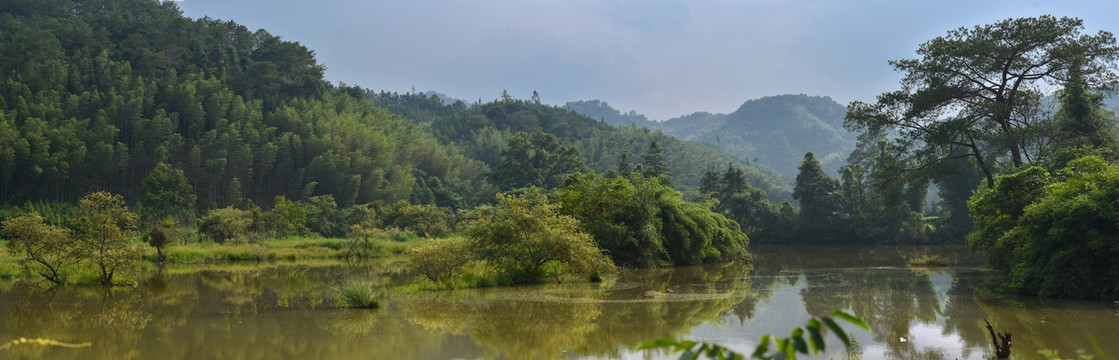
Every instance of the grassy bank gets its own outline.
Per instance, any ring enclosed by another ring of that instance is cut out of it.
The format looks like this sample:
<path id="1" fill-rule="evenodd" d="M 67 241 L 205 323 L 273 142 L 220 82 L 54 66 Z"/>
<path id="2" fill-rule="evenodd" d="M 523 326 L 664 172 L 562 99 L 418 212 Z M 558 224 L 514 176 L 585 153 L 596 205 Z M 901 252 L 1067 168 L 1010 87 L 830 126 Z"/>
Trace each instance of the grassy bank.
<path id="1" fill-rule="evenodd" d="M 269 238 L 259 243 L 228 244 L 204 243 L 181 244 L 168 247 L 163 250 L 167 264 L 188 264 L 241 261 L 258 261 L 326 259 L 343 259 L 349 254 L 353 257 L 370 258 L 402 253 L 415 245 L 416 241 L 399 242 L 391 239 L 371 239 L 369 249 L 351 249 L 352 240 L 340 238 L 300 237 Z M 154 262 L 158 258 L 156 250 L 152 249 L 145 256 Z"/>
<path id="2" fill-rule="evenodd" d="M 417 238 L 410 238 L 400 242 L 393 238 L 370 239 L 366 249 L 365 242 L 352 249 L 353 240 L 343 238 L 301 237 L 268 238 L 256 243 L 220 244 L 209 242 L 191 242 L 169 246 L 163 249 L 164 265 L 183 266 L 214 264 L 255 263 L 259 262 L 330 261 L 348 257 L 361 259 L 380 258 L 403 253 L 422 242 Z M 38 279 L 38 275 L 26 273 L 20 264 L 22 257 L 10 254 L 5 247 L 0 247 L 0 279 L 12 279 L 26 277 L 33 277 Z M 94 283 L 97 275 L 91 265 L 67 266 L 63 274 L 68 283 Z M 142 255 L 143 259 L 135 270 L 143 271 L 158 266 L 158 253 L 156 249 L 145 244 L 141 245 L 136 238 L 136 243 L 144 248 Z M 121 274 L 120 283 L 131 283 L 126 274 Z"/>

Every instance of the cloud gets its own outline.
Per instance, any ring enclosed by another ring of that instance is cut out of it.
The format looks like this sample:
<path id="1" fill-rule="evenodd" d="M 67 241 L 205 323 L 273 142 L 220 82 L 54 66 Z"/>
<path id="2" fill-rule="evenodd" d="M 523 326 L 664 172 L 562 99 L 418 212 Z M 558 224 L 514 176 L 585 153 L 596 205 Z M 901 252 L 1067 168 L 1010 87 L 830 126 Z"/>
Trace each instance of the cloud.
<path id="1" fill-rule="evenodd" d="M 327 79 L 388 91 L 436 90 L 458 98 L 492 100 L 505 89 L 515 96 L 527 98 L 537 89 L 545 102 L 556 104 L 582 99 L 602 99 L 624 111 L 635 110 L 660 120 L 696 111 L 731 112 L 748 99 L 785 93 L 802 93 L 831 96 L 839 101 L 871 100 L 879 93 L 896 89 L 899 76 L 887 65 L 887 60 L 913 57 L 917 45 L 956 27 L 990 23 L 1010 17 L 1049 14 L 1084 17 L 1089 29 L 1118 29 L 1119 4 L 1107 2 L 935 1 L 836 0 L 826 1 L 748 0 L 681 1 L 677 0 L 395 1 L 326 0 L 312 3 L 292 0 L 192 0 L 178 3 L 187 15 L 230 19 L 308 45 L 327 67 Z"/>

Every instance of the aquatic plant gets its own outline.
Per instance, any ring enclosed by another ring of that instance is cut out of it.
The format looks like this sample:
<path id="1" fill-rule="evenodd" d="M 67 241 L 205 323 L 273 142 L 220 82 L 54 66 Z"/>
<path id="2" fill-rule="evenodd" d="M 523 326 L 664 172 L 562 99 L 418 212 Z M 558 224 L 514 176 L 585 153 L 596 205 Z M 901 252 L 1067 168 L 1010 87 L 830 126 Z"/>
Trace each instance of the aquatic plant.
<path id="1" fill-rule="evenodd" d="M 937 255 L 927 255 L 919 257 L 908 259 L 908 265 L 914 267 L 945 267 L 950 265 L 949 260 L 941 256 Z"/>
<path id="2" fill-rule="evenodd" d="M 342 302 L 347 306 L 353 308 L 365 308 L 370 309 L 379 307 L 380 293 L 367 282 L 358 280 L 342 280 L 338 286 Z"/>

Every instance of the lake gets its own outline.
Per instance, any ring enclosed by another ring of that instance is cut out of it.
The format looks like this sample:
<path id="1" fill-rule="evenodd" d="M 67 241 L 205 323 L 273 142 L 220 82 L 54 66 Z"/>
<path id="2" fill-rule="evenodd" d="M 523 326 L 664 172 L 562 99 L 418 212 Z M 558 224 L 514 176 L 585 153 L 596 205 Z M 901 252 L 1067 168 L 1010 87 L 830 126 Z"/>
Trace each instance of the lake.
<path id="1" fill-rule="evenodd" d="M 712 341 L 749 354 L 762 334 L 786 335 L 813 315 L 841 308 L 866 320 L 871 332 L 848 325 L 858 344 L 846 349 L 830 334 L 825 359 L 990 359 L 993 353 L 983 319 L 989 320 L 998 331 L 1013 333 L 1014 358 L 1040 359 L 1039 349 L 1056 349 L 1065 357 L 1074 357 L 1080 348 L 1103 360 L 1119 357 L 1119 309 L 1111 302 L 1051 300 L 993 294 L 985 290 L 989 275 L 980 269 L 982 259 L 960 247 L 907 248 L 839 247 L 754 247 L 755 262 L 750 265 L 718 265 L 625 271 L 596 284 L 578 282 L 535 286 L 445 291 L 389 291 L 378 310 L 339 309 L 334 286 L 342 278 L 361 278 L 385 287 L 410 282 L 399 257 L 358 264 L 336 262 L 253 264 L 167 268 L 128 288 L 72 287 L 50 290 L 0 280 L 0 343 L 21 337 L 92 343 L 89 348 L 71 349 L 24 345 L 11 348 L 3 357 L 49 359 L 431 359 L 676 358 L 662 352 L 639 352 L 632 350 L 645 341 L 668 337 Z M 955 261 L 951 268 L 930 270 L 908 269 L 904 258 L 921 253 L 940 254 Z"/>

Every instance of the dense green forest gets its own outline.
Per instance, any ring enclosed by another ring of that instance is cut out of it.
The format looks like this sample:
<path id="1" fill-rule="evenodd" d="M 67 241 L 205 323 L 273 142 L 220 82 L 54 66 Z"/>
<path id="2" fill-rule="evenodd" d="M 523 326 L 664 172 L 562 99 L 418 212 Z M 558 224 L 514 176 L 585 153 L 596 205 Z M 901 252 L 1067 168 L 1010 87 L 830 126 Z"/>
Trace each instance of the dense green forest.
<path id="1" fill-rule="evenodd" d="M 553 135 L 559 140 L 575 147 L 583 157 L 585 163 L 590 169 L 600 173 L 616 172 L 622 163 L 645 167 L 650 165 L 646 160 L 650 145 L 655 142 L 661 149 L 661 155 L 674 185 L 683 190 L 698 188 L 702 176 L 708 167 L 724 167 L 728 162 L 743 168 L 748 184 L 764 190 L 771 199 L 777 201 L 789 200 L 788 190 L 780 186 L 775 174 L 766 169 L 747 165 L 745 161 L 725 150 L 697 145 L 642 126 L 627 126 L 617 127 L 567 109 L 541 104 L 538 99 L 522 100 L 512 98 L 505 94 L 495 101 L 468 105 L 459 101 L 449 104 L 444 103 L 442 97 L 423 94 L 405 94 L 368 91 L 368 95 L 379 106 L 412 120 L 428 129 L 443 142 L 454 145 L 493 168 L 500 164 L 502 147 L 518 132 L 545 132 Z"/>
<path id="2" fill-rule="evenodd" d="M 160 162 L 185 170 L 197 195 L 199 209 L 237 204 L 246 199 L 264 205 L 280 194 L 298 199 L 330 193 L 343 205 L 379 201 L 408 200 L 413 192 L 469 194 L 484 184 L 485 165 L 467 157 L 454 147 L 441 145 L 434 137 L 398 116 L 335 89 L 322 79 L 323 66 L 315 62 L 314 52 L 261 30 L 254 32 L 232 22 L 209 19 L 187 20 L 173 4 L 150 1 L 5 2 L 0 40 L 7 58 L 0 65 L 3 84 L 0 94 L 0 198 L 6 205 L 32 201 L 74 201 L 93 190 L 118 192 L 131 201 L 137 200 L 140 181 Z"/>

